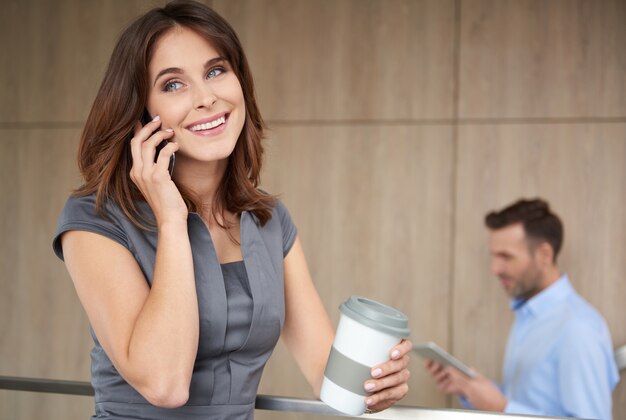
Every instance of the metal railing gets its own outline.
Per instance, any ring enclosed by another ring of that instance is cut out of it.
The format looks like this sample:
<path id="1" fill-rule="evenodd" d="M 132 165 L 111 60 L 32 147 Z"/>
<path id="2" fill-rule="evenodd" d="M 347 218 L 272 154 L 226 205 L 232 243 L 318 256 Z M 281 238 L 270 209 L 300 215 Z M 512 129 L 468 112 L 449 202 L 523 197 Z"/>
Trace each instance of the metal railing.
<path id="1" fill-rule="evenodd" d="M 624 345 L 615 350 L 615 358 L 617 366 L 620 372 L 626 370 L 626 345 Z"/>
<path id="2" fill-rule="evenodd" d="M 364 418 L 374 420 L 402 420 L 406 419 L 421 420 L 493 420 L 501 418 L 509 420 L 550 419 L 557 419 L 553 417 L 541 417 L 449 409 L 434 409 L 409 406 L 395 406 L 378 413 L 366 414 L 359 417 L 349 416 L 336 411 L 320 401 L 295 398 L 265 395 L 257 395 L 255 408 L 261 410 L 281 411 L 341 417 L 358 418 Z M 50 393 L 89 396 L 94 396 L 94 391 L 90 383 L 78 381 L 58 380 L 35 378 L 0 376 L 0 389 L 20 391 Z"/>

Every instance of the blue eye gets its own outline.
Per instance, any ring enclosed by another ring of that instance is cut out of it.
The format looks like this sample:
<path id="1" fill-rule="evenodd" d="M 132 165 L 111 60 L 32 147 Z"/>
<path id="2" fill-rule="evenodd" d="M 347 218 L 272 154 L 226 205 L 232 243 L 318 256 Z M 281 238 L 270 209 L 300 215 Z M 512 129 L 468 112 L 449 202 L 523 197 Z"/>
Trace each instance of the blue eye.
<path id="1" fill-rule="evenodd" d="M 207 78 L 212 79 L 210 78 L 214 78 L 225 72 L 224 68 L 220 67 L 218 67 L 211 69 L 207 74 Z"/>
<path id="2" fill-rule="evenodd" d="M 173 92 L 179 90 L 183 85 L 181 82 L 177 81 L 169 81 L 163 86 L 163 91 L 169 92 Z"/>

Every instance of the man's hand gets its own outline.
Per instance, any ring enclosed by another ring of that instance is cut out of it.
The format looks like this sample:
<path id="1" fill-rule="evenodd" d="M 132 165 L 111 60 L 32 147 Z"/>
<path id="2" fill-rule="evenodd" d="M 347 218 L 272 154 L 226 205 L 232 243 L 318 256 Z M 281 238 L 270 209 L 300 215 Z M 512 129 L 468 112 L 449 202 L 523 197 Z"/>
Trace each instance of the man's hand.
<path id="1" fill-rule="evenodd" d="M 505 397 L 494 383 L 476 371 L 476 376 L 472 378 L 466 376 L 451 366 L 445 367 L 438 363 L 428 359 L 425 363 L 426 370 L 432 375 L 437 384 L 438 389 L 447 394 L 451 394 L 464 397 L 477 410 L 503 412 L 508 402 Z"/>

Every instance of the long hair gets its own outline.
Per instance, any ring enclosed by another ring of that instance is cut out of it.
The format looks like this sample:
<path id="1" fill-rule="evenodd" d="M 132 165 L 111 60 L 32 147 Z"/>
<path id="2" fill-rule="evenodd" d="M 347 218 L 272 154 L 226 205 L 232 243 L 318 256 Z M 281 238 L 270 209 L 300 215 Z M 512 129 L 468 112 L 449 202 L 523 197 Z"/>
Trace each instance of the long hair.
<path id="1" fill-rule="evenodd" d="M 145 200 L 129 176 L 132 165 L 130 143 L 136 122 L 142 119 L 149 91 L 148 68 L 157 40 L 171 29 L 178 27 L 189 28 L 207 40 L 229 62 L 241 85 L 244 97 L 246 113 L 243 128 L 233 151 L 229 157 L 226 171 L 217 189 L 211 213 L 221 226 L 225 227 L 216 217 L 217 213 L 223 216 L 225 210 L 238 214 L 244 211 L 252 212 L 263 226 L 270 218 L 275 198 L 256 189 L 259 183 L 263 151 L 262 140 L 265 127 L 256 102 L 252 75 L 240 42 L 235 32 L 223 18 L 207 6 L 191 1 L 174 1 L 161 8 L 153 9 L 133 22 L 123 33 L 114 49 L 105 75 L 86 122 L 80 141 L 78 153 L 78 165 L 85 183 L 73 193 L 77 196 L 96 194 L 96 207 L 99 213 L 104 214 L 104 205 L 107 200 L 111 200 L 120 206 L 129 219 L 140 228 L 149 229 L 152 222 L 139 211 L 135 202 Z M 199 198 L 181 186 L 177 185 L 190 212 L 199 212 L 201 208 Z"/>

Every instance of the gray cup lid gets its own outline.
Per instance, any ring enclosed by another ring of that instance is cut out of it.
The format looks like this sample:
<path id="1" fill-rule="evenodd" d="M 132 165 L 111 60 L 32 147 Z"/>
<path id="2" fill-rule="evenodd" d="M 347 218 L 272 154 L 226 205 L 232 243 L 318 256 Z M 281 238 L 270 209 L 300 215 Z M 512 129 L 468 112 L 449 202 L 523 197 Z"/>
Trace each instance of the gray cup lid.
<path id="1" fill-rule="evenodd" d="M 395 308 L 361 296 L 352 296 L 340 305 L 340 311 L 345 315 L 360 323 L 377 330 L 383 332 L 402 338 L 408 337 L 410 333 L 407 316 Z"/>

